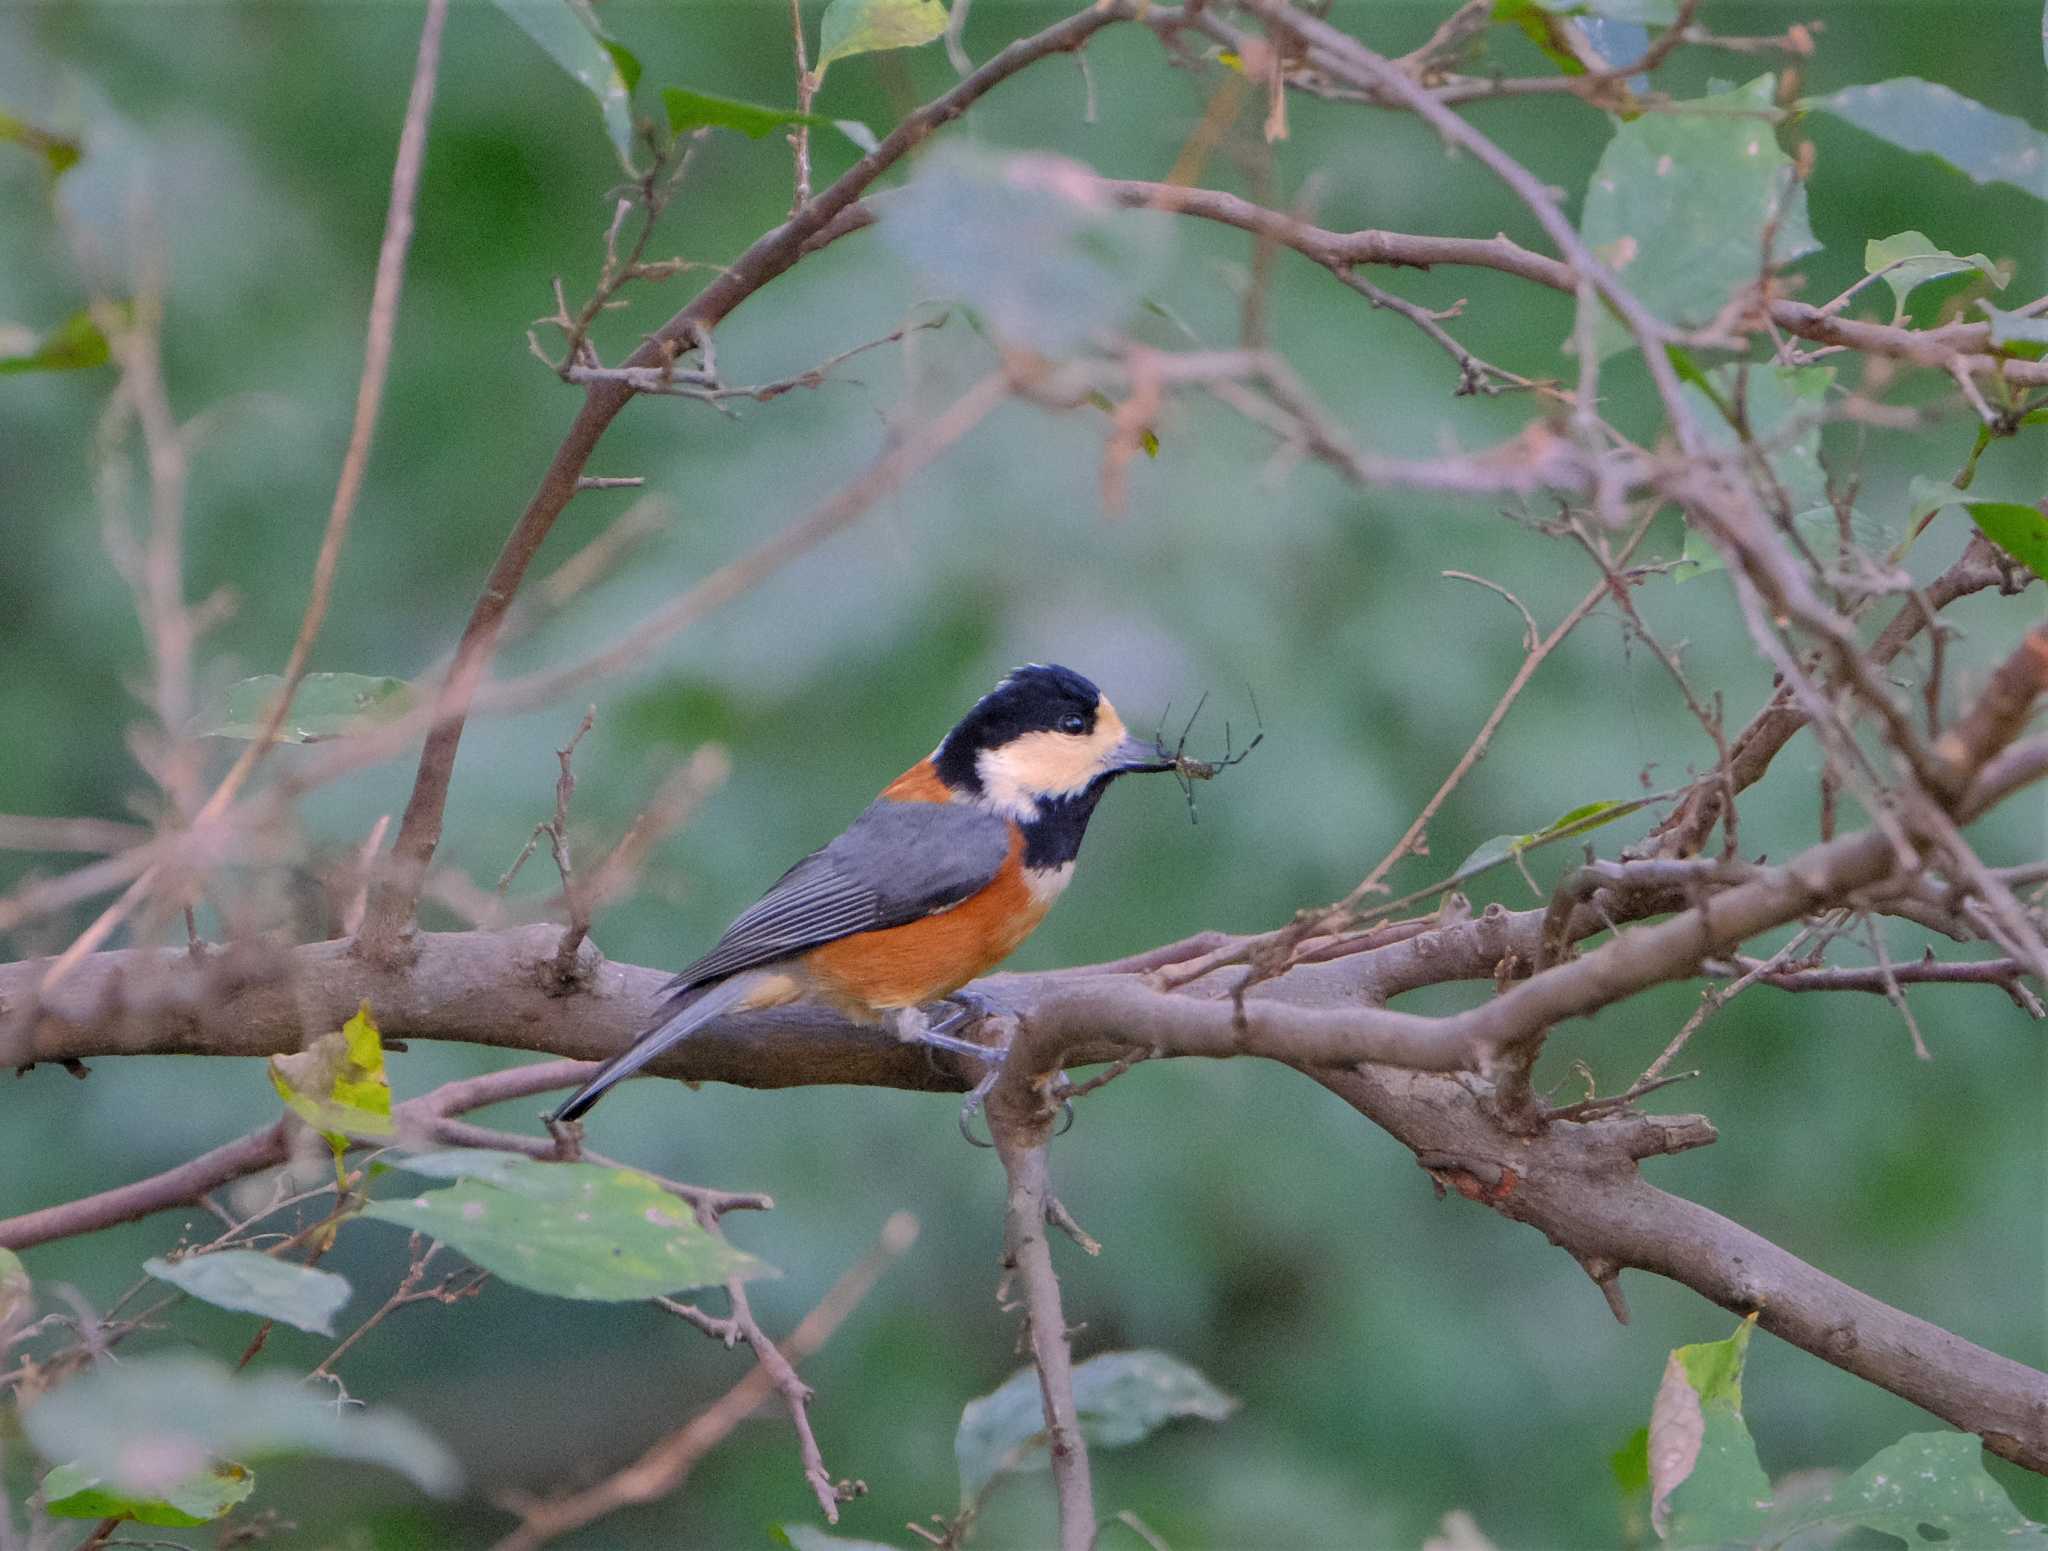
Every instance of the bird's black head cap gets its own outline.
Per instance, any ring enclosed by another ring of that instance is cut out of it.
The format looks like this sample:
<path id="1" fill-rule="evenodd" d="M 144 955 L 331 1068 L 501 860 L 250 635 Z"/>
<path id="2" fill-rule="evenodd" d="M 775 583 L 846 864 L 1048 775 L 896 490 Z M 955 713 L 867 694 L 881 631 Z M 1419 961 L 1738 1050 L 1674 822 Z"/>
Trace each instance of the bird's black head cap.
<path id="1" fill-rule="evenodd" d="M 1067 667 L 1051 664 L 1027 664 L 1012 671 L 949 732 L 932 758 L 939 778 L 958 790 L 979 791 L 981 782 L 975 763 L 981 751 L 1002 746 L 1027 733 L 1042 731 L 1091 733 L 1094 729 L 1101 691 L 1090 680 Z"/>

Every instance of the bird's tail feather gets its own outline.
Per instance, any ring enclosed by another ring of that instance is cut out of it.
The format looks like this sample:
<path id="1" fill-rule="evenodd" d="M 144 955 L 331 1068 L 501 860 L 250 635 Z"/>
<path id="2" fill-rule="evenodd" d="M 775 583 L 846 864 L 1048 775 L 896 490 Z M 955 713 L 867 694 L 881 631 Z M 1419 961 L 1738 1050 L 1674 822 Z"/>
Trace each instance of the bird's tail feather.
<path id="1" fill-rule="evenodd" d="M 753 976 L 743 974 L 719 983 L 692 999 L 641 1035 L 631 1047 L 612 1059 L 549 1118 L 563 1123 L 580 1118 L 613 1086 L 637 1072 L 718 1016 L 746 1005 L 749 995 L 756 989 Z"/>

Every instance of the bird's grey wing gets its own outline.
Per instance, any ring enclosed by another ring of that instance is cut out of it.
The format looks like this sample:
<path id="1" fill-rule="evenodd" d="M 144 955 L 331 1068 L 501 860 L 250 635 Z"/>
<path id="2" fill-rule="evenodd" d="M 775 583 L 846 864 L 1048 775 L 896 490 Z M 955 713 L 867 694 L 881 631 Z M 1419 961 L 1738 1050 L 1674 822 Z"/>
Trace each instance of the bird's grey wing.
<path id="1" fill-rule="evenodd" d="M 852 934 L 902 925 L 956 905 L 989 884 L 1010 849 L 1010 830 L 1002 819 L 967 805 L 885 801 L 874 802 L 844 833 L 791 868 L 764 897 L 737 918 L 711 951 L 671 980 L 670 990 L 685 990 Z"/>

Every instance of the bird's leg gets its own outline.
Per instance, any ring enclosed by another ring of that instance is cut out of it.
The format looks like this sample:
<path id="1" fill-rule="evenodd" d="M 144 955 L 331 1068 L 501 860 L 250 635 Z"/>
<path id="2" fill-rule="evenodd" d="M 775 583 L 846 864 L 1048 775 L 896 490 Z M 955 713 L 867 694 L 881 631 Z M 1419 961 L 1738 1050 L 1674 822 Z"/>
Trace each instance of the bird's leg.
<path id="1" fill-rule="evenodd" d="M 1009 1010 L 978 992 L 962 989 L 939 1000 L 951 1004 L 954 1010 L 934 1024 L 926 1018 L 921 1009 L 903 1009 L 897 1025 L 898 1037 L 935 1048 L 993 1063 L 999 1067 L 1004 1055 L 1004 1047 L 986 1045 L 960 1038 L 952 1032 L 969 1024 L 1008 1014 Z"/>
<path id="2" fill-rule="evenodd" d="M 954 1010 L 942 1020 L 928 1029 L 930 1033 L 947 1034 L 971 1021 L 978 1022 L 992 1017 L 1008 1015 L 1012 1011 L 982 993 L 963 987 L 940 1000 L 951 1005 Z"/>

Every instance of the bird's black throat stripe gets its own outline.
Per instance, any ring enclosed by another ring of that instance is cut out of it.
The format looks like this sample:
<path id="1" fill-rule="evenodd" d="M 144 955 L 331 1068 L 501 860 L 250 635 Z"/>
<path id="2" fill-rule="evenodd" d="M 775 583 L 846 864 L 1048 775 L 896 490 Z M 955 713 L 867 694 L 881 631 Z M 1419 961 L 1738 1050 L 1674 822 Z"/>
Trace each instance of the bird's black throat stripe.
<path id="1" fill-rule="evenodd" d="M 1101 779 L 1079 793 L 1040 798 L 1037 804 L 1037 816 L 1019 825 L 1023 838 L 1023 865 L 1029 869 L 1051 869 L 1070 863 L 1077 857 L 1090 818 L 1109 783 Z"/>

